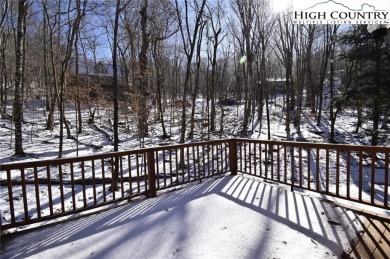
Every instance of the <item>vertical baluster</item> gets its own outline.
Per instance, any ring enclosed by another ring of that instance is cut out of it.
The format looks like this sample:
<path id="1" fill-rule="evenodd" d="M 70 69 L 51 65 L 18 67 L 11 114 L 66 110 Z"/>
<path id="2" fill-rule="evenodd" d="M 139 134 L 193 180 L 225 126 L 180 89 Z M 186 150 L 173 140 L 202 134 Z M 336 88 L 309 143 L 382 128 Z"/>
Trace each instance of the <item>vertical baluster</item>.
<path id="1" fill-rule="evenodd" d="M 223 162 L 222 149 L 222 144 L 220 144 L 222 143 L 218 144 L 218 158 L 217 162 L 218 162 L 217 170 L 218 168 L 217 173 L 218 173 L 222 172 L 223 168 L 222 166 Z"/>
<path id="2" fill-rule="evenodd" d="M 280 179 L 280 146 L 278 143 L 277 148 L 277 176 L 278 182 L 282 181 Z"/>
<path id="3" fill-rule="evenodd" d="M 167 186 L 166 181 L 166 157 L 165 159 L 166 150 L 162 150 L 163 156 L 163 172 L 164 184 L 164 188 Z"/>
<path id="4" fill-rule="evenodd" d="M 9 170 L 7 170 L 7 178 L 8 192 L 8 196 L 10 208 L 11 220 L 11 224 L 15 224 L 15 214 L 13 198 L 13 191 L 12 184 L 11 171 Z"/>
<path id="5" fill-rule="evenodd" d="M 187 153 L 187 157 L 186 155 L 187 161 L 187 167 L 188 181 L 190 181 L 191 177 L 191 173 L 190 171 L 191 165 L 189 157 L 191 156 L 189 156 L 190 150 L 189 152 L 190 148 L 191 147 L 187 147 L 186 149 Z"/>
<path id="6" fill-rule="evenodd" d="M 303 180 L 302 169 L 302 149 L 301 145 L 298 149 L 299 153 L 299 185 L 302 189 Z"/>
<path id="7" fill-rule="evenodd" d="M 347 180 L 346 185 L 347 183 L 347 198 L 350 199 L 350 181 L 351 173 L 350 169 L 351 165 L 351 153 L 349 149 L 347 151 Z"/>
<path id="8" fill-rule="evenodd" d="M 358 197 L 359 201 L 362 201 L 363 185 L 363 151 L 359 151 L 359 192 Z"/>
<path id="9" fill-rule="evenodd" d="M 243 160 L 244 168 L 244 172 L 247 173 L 247 142 L 245 142 L 244 145 L 244 156 Z"/>
<path id="10" fill-rule="evenodd" d="M 210 149 L 211 153 L 211 162 L 212 166 L 210 167 L 212 167 L 211 174 L 214 175 L 215 169 L 215 164 L 214 160 L 215 162 L 214 155 L 214 151 L 215 145 L 213 144 L 209 145 L 211 146 L 211 151 Z"/>
<path id="11" fill-rule="evenodd" d="M 263 154 L 262 145 L 260 142 L 259 149 L 259 157 L 260 163 L 259 161 L 260 167 L 260 177 L 263 177 Z M 265 161 L 264 164 L 265 166 Z"/>
<path id="12" fill-rule="evenodd" d="M 169 160 L 170 170 L 169 169 L 170 175 L 170 185 L 172 185 L 173 181 L 173 177 L 172 172 L 173 172 L 172 157 L 172 150 L 171 147 L 168 151 L 169 156 Z"/>
<path id="13" fill-rule="evenodd" d="M 320 190 L 320 150 L 318 146 L 316 149 L 316 191 L 319 192 Z"/>
<path id="14" fill-rule="evenodd" d="M 270 144 L 270 151 L 268 151 L 272 153 L 270 153 L 271 159 L 271 179 L 274 180 L 274 156 L 273 151 L 274 147 L 273 149 L 273 144 Z"/>
<path id="15" fill-rule="evenodd" d="M 181 152 L 181 159 L 179 159 L 183 161 L 180 161 L 180 162 L 182 166 L 181 165 L 182 177 L 182 183 L 186 182 L 185 181 L 185 169 L 187 165 L 186 166 L 185 160 L 186 156 L 185 153 L 186 155 L 185 149 L 189 149 L 186 147 L 182 147 Z"/>
<path id="16" fill-rule="evenodd" d="M 60 193 L 61 209 L 62 213 L 66 212 L 65 211 L 64 194 L 63 178 L 62 165 L 63 164 L 59 164 L 59 174 L 58 172 L 59 177 Z"/>
<path id="17" fill-rule="evenodd" d="M 330 168 L 329 167 L 329 149 L 330 148 L 326 147 L 326 193 L 329 193 L 329 172 Z"/>
<path id="18" fill-rule="evenodd" d="M 150 170 L 152 166 L 154 171 L 155 170 L 154 165 L 154 156 L 153 158 L 153 162 L 150 168 L 147 161 L 149 161 L 147 157 L 148 155 L 148 151 L 146 151 L 142 154 L 143 158 L 143 170 L 144 174 L 143 175 L 144 179 L 144 183 L 145 189 L 144 191 L 147 193 L 153 193 L 153 190 L 149 190 L 148 180 L 149 168 Z M 154 186 L 155 188 L 155 185 Z"/>
<path id="19" fill-rule="evenodd" d="M 104 204 L 107 201 L 106 192 L 105 174 L 105 162 L 103 157 L 101 160 L 102 179 L 103 197 Z"/>
<path id="20" fill-rule="evenodd" d="M 389 208 L 388 200 L 389 190 L 389 172 L 389 153 L 385 153 L 385 176 L 384 193 L 384 206 L 387 208 Z"/>
<path id="21" fill-rule="evenodd" d="M 340 175 L 340 152 L 339 148 L 337 148 L 336 157 L 336 196 L 339 196 L 339 191 Z"/>
<path id="22" fill-rule="evenodd" d="M 156 162 L 155 155 L 156 154 L 154 151 L 150 150 L 151 151 L 147 151 L 147 160 L 143 160 L 146 161 L 147 161 L 147 179 L 148 191 L 147 193 L 149 197 L 156 197 L 156 182 L 155 163 Z"/>
<path id="23" fill-rule="evenodd" d="M 51 176 L 50 167 L 48 166 L 46 166 L 47 174 L 47 181 L 48 191 L 49 205 L 50 215 L 51 217 L 54 213 L 53 208 L 52 196 L 51 183 Z"/>
<path id="24" fill-rule="evenodd" d="M 373 151 L 371 153 L 371 204 L 374 205 L 375 205 L 375 177 L 376 171 L 375 167 L 376 161 L 376 153 L 377 152 Z"/>
<path id="25" fill-rule="evenodd" d="M 70 164 L 71 183 L 72 200 L 73 210 L 76 210 L 77 209 L 76 204 L 76 197 L 75 190 L 74 173 L 74 165 L 72 161 Z"/>
<path id="26" fill-rule="evenodd" d="M 136 153 L 136 170 L 137 186 L 137 193 L 138 193 L 142 192 L 140 190 L 140 174 L 139 169 L 140 171 L 139 158 L 139 153 Z"/>
<path id="27" fill-rule="evenodd" d="M 178 185 L 179 181 L 179 164 L 177 151 L 178 153 L 179 149 L 177 148 L 175 150 L 175 161 L 176 177 L 176 182 Z"/>
<path id="28" fill-rule="evenodd" d="M 239 148 L 238 156 L 239 154 L 238 161 L 240 164 L 240 172 L 243 172 L 243 157 L 242 159 L 243 152 L 242 147 L 243 149 L 242 145 L 243 146 L 242 142 L 237 141 L 237 146 L 238 144 Z"/>
<path id="29" fill-rule="evenodd" d="M 268 179 L 268 144 L 265 144 L 265 179 Z"/>
<path id="30" fill-rule="evenodd" d="M 307 164 L 308 174 L 307 178 L 308 184 L 308 188 L 310 191 L 311 187 L 311 148 L 309 145 L 307 148 Z"/>
<path id="31" fill-rule="evenodd" d="M 248 144 L 248 152 L 249 156 L 248 154 L 249 164 L 249 174 L 252 175 L 252 144 L 250 141 Z M 246 173 L 248 173 L 247 171 Z"/>
<path id="32" fill-rule="evenodd" d="M 257 163 L 258 165 L 257 158 L 257 143 L 254 143 L 253 154 L 254 160 L 253 164 L 254 162 L 254 175 L 257 176 Z"/>
<path id="33" fill-rule="evenodd" d="M 24 169 L 25 168 L 21 169 L 21 180 L 22 194 L 23 198 L 24 214 L 24 221 L 29 221 L 28 207 L 27 196 L 26 188 L 25 175 Z"/>
<path id="34" fill-rule="evenodd" d="M 291 191 L 293 191 L 295 183 L 295 164 L 294 151 L 294 147 L 292 146 L 290 146 L 291 150 Z"/>
<path id="35" fill-rule="evenodd" d="M 129 176 L 128 174 L 129 188 L 129 195 L 131 196 L 133 194 L 132 181 L 132 169 L 131 156 L 130 153 L 127 157 L 128 161 L 128 172 Z"/>
<path id="36" fill-rule="evenodd" d="M 92 171 L 92 183 L 93 193 L 94 205 L 97 205 L 97 198 L 96 183 L 95 166 L 95 160 L 92 159 L 91 161 Z"/>
<path id="37" fill-rule="evenodd" d="M 200 156 L 199 149 L 199 145 L 196 146 L 197 152 L 196 150 L 197 164 L 197 168 L 198 172 L 197 177 L 200 178 Z"/>
<path id="38" fill-rule="evenodd" d="M 227 152 L 229 144 L 230 143 L 226 142 L 224 143 L 225 149 L 224 148 L 225 156 L 225 172 L 229 171 L 230 166 L 230 162 L 228 156 L 228 150 Z"/>
<path id="39" fill-rule="evenodd" d="M 284 183 L 288 184 L 286 183 L 288 183 L 287 176 L 287 154 L 288 156 L 287 152 L 287 148 L 286 145 L 283 145 L 284 153 L 284 157 L 283 155 L 284 159 Z"/>
<path id="40" fill-rule="evenodd" d="M 38 172 L 37 167 L 34 167 L 34 174 L 35 192 L 36 199 L 37 217 L 39 219 L 41 219 L 41 215 L 40 200 L 40 194 L 39 185 Z"/>
<path id="41" fill-rule="evenodd" d="M 196 174 L 197 176 L 196 171 L 198 170 L 197 165 L 198 162 L 196 157 L 195 150 L 195 146 L 190 147 L 192 148 L 192 153 L 193 169 L 193 177 L 194 181 L 196 178 Z M 197 148 L 197 145 L 196 146 Z"/>
<path id="42" fill-rule="evenodd" d="M 160 189 L 160 174 L 159 159 L 159 152 L 157 149 L 155 152 L 155 157 L 156 157 L 155 161 L 156 169 L 155 176 L 157 183 L 157 189 Z"/>
<path id="43" fill-rule="evenodd" d="M 121 196 L 123 199 L 124 195 L 124 183 L 123 166 L 123 158 L 124 157 L 120 156 L 116 158 L 120 160 L 119 161 L 120 173 L 119 172 L 121 187 Z"/>
<path id="44" fill-rule="evenodd" d="M 83 200 L 84 208 L 88 207 L 87 206 L 87 197 L 86 193 L 85 178 L 85 165 L 84 161 L 81 161 L 81 168 L 82 180 L 82 184 Z"/>

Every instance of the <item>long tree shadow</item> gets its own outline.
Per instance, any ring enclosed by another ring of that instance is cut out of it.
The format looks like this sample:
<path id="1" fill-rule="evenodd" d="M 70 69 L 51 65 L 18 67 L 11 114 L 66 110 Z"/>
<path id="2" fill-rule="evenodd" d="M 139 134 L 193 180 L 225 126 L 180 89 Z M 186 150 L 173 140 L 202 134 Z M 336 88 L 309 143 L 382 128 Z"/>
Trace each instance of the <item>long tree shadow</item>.
<path id="1" fill-rule="evenodd" d="M 178 190 L 171 193 L 124 206 L 118 207 L 104 212 L 46 228 L 1 236 L 1 258 L 22 258 L 36 255 L 50 249 L 55 249 L 59 247 L 64 247 L 68 249 L 56 250 L 56 256 L 61 257 L 69 257 L 83 249 L 95 249 L 91 255 L 102 258 L 121 249 L 130 242 L 134 242 L 142 247 L 140 240 L 146 240 L 143 235 L 153 235 L 153 230 L 156 229 L 156 238 L 147 238 L 147 242 L 151 242 L 156 251 L 163 251 L 172 247 L 176 243 L 188 242 L 187 246 L 196 246 L 188 232 L 189 226 L 179 222 L 180 227 L 170 234 L 170 238 L 162 241 L 157 237 L 159 233 L 169 227 L 163 224 L 179 218 L 186 222 L 191 216 L 188 207 L 195 202 L 207 202 L 201 206 L 205 209 L 214 207 L 213 203 L 208 204 L 206 199 L 213 197 L 219 197 L 240 206 L 242 210 L 249 210 L 263 220 L 259 226 L 256 222 L 253 227 L 259 230 L 261 235 L 250 237 L 251 241 L 254 245 L 250 251 L 244 251 L 243 257 L 261 257 L 270 244 L 267 240 L 271 238 L 282 244 L 288 244 L 283 235 L 274 235 L 272 228 L 293 230 L 298 239 L 302 235 L 312 241 L 311 245 L 316 246 L 320 244 L 330 251 L 330 256 L 341 256 L 359 229 L 355 222 L 356 215 L 345 209 L 321 202 L 314 198 L 300 195 L 272 185 L 239 176 L 227 176 Z M 77 249 L 72 244 L 84 242 L 91 238 L 93 244 Z M 230 217 L 232 211 L 222 212 L 223 217 Z M 102 240 L 95 238 L 102 233 L 107 233 Z M 196 226 L 202 228 L 212 228 L 216 226 L 210 225 Z M 120 235 L 113 235 L 117 231 L 122 231 Z M 128 251 L 128 256 L 132 255 L 132 251 Z M 203 215 L 201 210 L 196 215 Z M 353 227 L 348 227 L 353 221 Z"/>

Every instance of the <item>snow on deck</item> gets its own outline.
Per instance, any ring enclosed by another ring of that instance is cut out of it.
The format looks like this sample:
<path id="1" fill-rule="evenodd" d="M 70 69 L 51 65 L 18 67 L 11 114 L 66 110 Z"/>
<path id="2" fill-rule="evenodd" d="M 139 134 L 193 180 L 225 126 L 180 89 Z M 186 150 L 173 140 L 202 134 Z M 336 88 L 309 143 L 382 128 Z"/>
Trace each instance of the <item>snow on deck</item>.
<path id="1" fill-rule="evenodd" d="M 141 201 L 73 221 L 42 229 L 6 237 L 1 244 L 1 258 L 176 258 L 327 258 L 338 257 L 351 249 L 350 243 L 362 226 L 356 218 L 356 214 L 343 208 L 269 184 L 250 179 L 242 176 L 226 176 L 218 179 L 198 184 L 154 198 Z"/>

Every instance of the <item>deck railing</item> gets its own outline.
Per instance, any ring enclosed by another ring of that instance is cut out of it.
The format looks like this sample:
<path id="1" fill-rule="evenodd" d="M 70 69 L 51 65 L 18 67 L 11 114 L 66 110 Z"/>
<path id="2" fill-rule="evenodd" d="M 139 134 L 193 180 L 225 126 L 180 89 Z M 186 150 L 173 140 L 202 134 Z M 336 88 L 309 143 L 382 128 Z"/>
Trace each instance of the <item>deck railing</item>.
<path id="1" fill-rule="evenodd" d="M 271 181 L 290 185 L 292 191 L 296 188 L 308 190 L 378 207 L 389 209 L 389 161 L 390 147 L 359 146 L 300 142 L 275 141 L 239 139 L 237 143 L 237 150 L 238 172 L 264 178 Z"/>
<path id="2" fill-rule="evenodd" d="M 1 165 L 0 169 L 1 197 L 5 198 L 8 204 L 0 204 L 1 215 L 6 219 L 1 222 L 3 230 L 73 214 L 77 214 L 83 211 L 131 199 L 137 196 L 144 195 L 151 197 L 156 196 L 156 191 L 210 177 L 230 171 L 229 167 L 228 140 L 221 140 L 188 144 L 176 145 L 94 155 L 79 157 L 6 164 Z"/>
<path id="3" fill-rule="evenodd" d="M 304 189 L 379 207 L 389 209 L 389 161 L 390 147 L 355 146 L 242 139 L 227 139 L 221 140 L 159 147 L 79 157 L 6 164 L 0 166 L 1 199 L 7 202 L 0 204 L 0 210 L 4 219 L 2 223 L 2 230 L 44 221 L 69 215 L 76 215 L 83 211 L 129 200 L 141 195 L 154 198 L 156 191 L 227 173 L 235 174 L 242 173 L 291 186 L 291 190 Z"/>

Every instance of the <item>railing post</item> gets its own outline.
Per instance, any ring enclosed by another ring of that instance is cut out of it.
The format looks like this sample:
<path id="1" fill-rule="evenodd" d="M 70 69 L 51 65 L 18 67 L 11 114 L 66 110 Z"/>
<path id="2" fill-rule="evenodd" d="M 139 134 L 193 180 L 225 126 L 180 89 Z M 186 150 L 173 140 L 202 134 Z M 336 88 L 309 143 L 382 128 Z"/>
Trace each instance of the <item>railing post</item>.
<path id="1" fill-rule="evenodd" d="M 237 175 L 237 167 L 238 169 L 237 162 L 237 140 L 235 139 L 230 139 L 229 142 L 229 153 L 230 167 L 231 175 Z"/>
<path id="2" fill-rule="evenodd" d="M 291 192 L 295 191 L 294 190 L 295 178 L 295 165 L 294 161 L 295 163 L 294 156 L 294 146 L 292 145 L 289 147 L 291 148 L 290 153 L 291 162 L 290 160 L 291 166 Z M 318 161 L 317 162 L 318 164 Z"/>
<path id="3" fill-rule="evenodd" d="M 147 154 L 147 158 L 148 176 L 148 196 L 151 197 L 156 197 L 156 182 L 155 184 L 156 179 L 155 164 L 154 151 L 148 151 Z"/>

